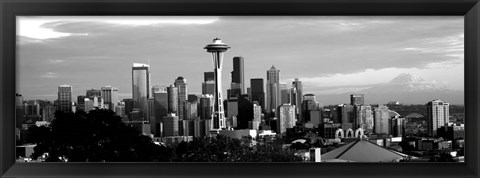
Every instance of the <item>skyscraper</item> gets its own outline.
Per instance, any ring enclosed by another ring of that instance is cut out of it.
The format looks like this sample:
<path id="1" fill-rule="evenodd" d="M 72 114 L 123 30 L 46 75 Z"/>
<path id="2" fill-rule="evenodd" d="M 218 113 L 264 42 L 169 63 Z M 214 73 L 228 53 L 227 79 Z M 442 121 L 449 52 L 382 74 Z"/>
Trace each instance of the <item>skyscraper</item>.
<path id="1" fill-rule="evenodd" d="M 273 112 L 280 104 L 281 103 L 279 81 L 279 74 L 280 70 L 278 70 L 273 66 L 268 70 L 267 71 L 267 82 L 266 86 L 267 92 L 266 91 L 267 97 L 267 103 L 266 108 L 267 112 Z"/>
<path id="2" fill-rule="evenodd" d="M 118 102 L 118 89 L 110 86 L 106 86 L 101 88 L 101 96 L 104 100 L 104 104 L 108 105 L 108 109 L 115 111 L 115 107 L 117 106 Z"/>
<path id="3" fill-rule="evenodd" d="M 362 94 L 351 94 L 350 97 L 351 105 L 364 105 L 364 95 Z"/>
<path id="4" fill-rule="evenodd" d="M 263 79 L 261 78 L 252 78 L 250 81 L 251 101 L 257 101 L 262 108 L 263 110 L 265 106 L 265 95 Z"/>
<path id="5" fill-rule="evenodd" d="M 202 83 L 202 94 L 207 94 L 214 95 L 215 91 L 215 81 L 206 81 Z"/>
<path id="6" fill-rule="evenodd" d="M 174 84 L 176 88 L 177 86 L 178 92 L 178 116 L 180 120 L 182 120 L 184 119 L 184 115 L 185 109 L 184 110 L 185 103 L 187 100 L 187 94 L 188 96 L 186 80 L 182 77 L 180 76 L 175 80 Z"/>
<path id="7" fill-rule="evenodd" d="M 211 130 L 216 133 L 221 129 L 225 128 L 225 120 L 223 103 L 222 96 L 222 76 L 221 78 L 223 59 L 223 54 L 230 48 L 227 44 L 223 43 L 219 38 L 215 38 L 212 43 L 204 47 L 207 51 L 212 54 L 213 63 L 214 67 L 215 79 L 214 77 L 215 83 L 215 90 L 214 99 L 215 97 L 214 106 L 214 116 L 212 125 Z"/>
<path id="8" fill-rule="evenodd" d="M 292 104 L 296 106 L 296 111 L 298 120 L 300 120 L 302 117 L 303 119 L 302 112 L 302 107 L 301 107 L 303 100 L 303 86 L 301 81 L 297 78 L 295 78 L 295 79 L 292 83 L 292 85 L 294 89 L 292 92 Z"/>
<path id="9" fill-rule="evenodd" d="M 389 125 L 390 113 L 388 107 L 384 105 L 380 105 L 379 107 L 374 108 L 374 127 L 375 133 L 380 134 L 387 134 L 390 132 L 389 129 Z"/>
<path id="10" fill-rule="evenodd" d="M 164 117 L 164 121 L 163 126 L 164 136 L 178 136 L 179 134 L 179 121 L 178 116 L 177 116 L 173 113 L 171 113 Z"/>
<path id="11" fill-rule="evenodd" d="M 281 104 L 292 104 L 291 100 L 292 90 L 286 83 L 282 83 L 278 86 L 280 86 L 280 92 L 281 100 Z"/>
<path id="12" fill-rule="evenodd" d="M 449 103 L 437 99 L 429 102 L 425 105 L 427 105 L 427 132 L 429 136 L 433 137 L 437 136 L 437 129 L 448 124 L 449 120 Z"/>
<path id="13" fill-rule="evenodd" d="M 57 103 L 58 101 L 57 109 L 66 113 L 71 113 L 72 111 L 72 86 L 68 85 L 60 85 L 58 88 L 58 98 Z"/>
<path id="14" fill-rule="evenodd" d="M 280 134 L 286 134 L 286 129 L 289 128 L 293 128 L 295 125 L 295 119 L 296 121 L 295 114 L 295 106 L 290 104 L 282 104 L 279 108 L 279 116 L 277 124 L 278 132 Z"/>
<path id="15" fill-rule="evenodd" d="M 354 121 L 354 129 L 361 128 L 363 129 L 365 133 L 372 133 L 373 131 L 374 124 L 373 119 L 372 110 L 371 106 L 367 105 L 357 105 L 355 106 L 356 110 L 356 118 Z"/>
<path id="16" fill-rule="evenodd" d="M 214 103 L 213 95 L 202 95 L 199 99 L 199 113 L 198 113 L 201 120 L 211 120 L 213 117 L 213 101 Z"/>
<path id="17" fill-rule="evenodd" d="M 240 92 L 240 94 L 246 93 L 245 92 L 244 84 L 245 86 L 244 79 L 244 58 L 239 56 L 233 58 L 233 66 L 232 77 L 232 81 L 230 82 L 234 83 L 239 84 Z"/>
<path id="18" fill-rule="evenodd" d="M 213 72 L 204 72 L 204 82 L 209 81 L 214 81 L 215 79 L 215 73 Z"/>
<path id="19" fill-rule="evenodd" d="M 167 86 L 168 102 L 168 113 L 175 113 L 177 116 L 178 112 L 178 89 L 172 85 L 171 84 L 168 88 Z"/>
<path id="20" fill-rule="evenodd" d="M 147 99 L 151 96 L 149 95 L 150 91 L 150 76 L 149 65 L 145 64 L 138 63 L 134 63 L 132 69 L 132 93 L 134 104 L 134 108 L 138 108 L 141 113 L 142 113 L 143 119 L 144 121 L 149 120 L 148 103 Z"/>

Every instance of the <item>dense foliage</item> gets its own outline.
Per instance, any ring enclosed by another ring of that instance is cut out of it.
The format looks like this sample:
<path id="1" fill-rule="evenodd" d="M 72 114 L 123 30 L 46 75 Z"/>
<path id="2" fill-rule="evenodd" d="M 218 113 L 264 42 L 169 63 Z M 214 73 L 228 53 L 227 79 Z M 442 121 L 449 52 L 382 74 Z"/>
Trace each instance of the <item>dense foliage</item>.
<path id="1" fill-rule="evenodd" d="M 142 135 L 137 129 L 126 125 L 122 122 L 120 117 L 116 116 L 113 111 L 100 109 L 102 110 L 92 110 L 88 114 L 82 111 L 71 113 L 56 112 L 54 119 L 49 127 L 41 126 L 43 127 L 32 126 L 29 130 L 29 141 L 38 145 L 34 148 L 33 158 L 36 159 L 45 153 L 49 153 L 45 161 L 52 162 L 64 161 L 73 162 L 150 162 L 167 161 L 190 162 L 288 162 L 303 161 L 300 157 L 294 156 L 293 150 L 283 147 L 283 142 L 279 139 L 270 139 L 252 140 L 252 138 L 234 139 L 220 135 L 216 137 L 201 137 L 195 138 L 190 142 L 182 142 L 176 145 L 162 146 L 155 144 L 150 137 Z"/>
<path id="2" fill-rule="evenodd" d="M 32 127 L 30 130 L 31 135 L 39 135 L 31 139 L 38 145 L 34 149 L 33 159 L 46 153 L 49 153 L 46 161 L 93 162 L 123 162 L 138 161 L 142 162 L 157 161 L 170 161 L 171 150 L 165 147 L 156 145 L 149 137 L 143 135 L 137 130 L 122 123 L 120 117 L 116 116 L 114 112 L 107 110 L 92 110 L 87 114 L 81 111 L 74 113 L 55 112 L 55 118 L 50 125 L 50 129 Z"/>

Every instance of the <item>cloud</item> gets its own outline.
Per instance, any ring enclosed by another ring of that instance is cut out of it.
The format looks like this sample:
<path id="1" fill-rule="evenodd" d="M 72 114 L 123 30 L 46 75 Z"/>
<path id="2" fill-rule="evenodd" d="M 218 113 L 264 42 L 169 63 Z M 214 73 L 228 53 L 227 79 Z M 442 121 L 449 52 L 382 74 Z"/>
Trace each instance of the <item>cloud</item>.
<path id="1" fill-rule="evenodd" d="M 50 59 L 52 60 L 47 61 L 52 64 L 56 64 L 65 62 L 65 60 L 55 59 Z"/>
<path id="2" fill-rule="evenodd" d="M 48 78 L 49 79 L 58 78 L 57 74 L 53 72 L 49 72 L 45 74 L 40 76 L 42 78 Z"/>

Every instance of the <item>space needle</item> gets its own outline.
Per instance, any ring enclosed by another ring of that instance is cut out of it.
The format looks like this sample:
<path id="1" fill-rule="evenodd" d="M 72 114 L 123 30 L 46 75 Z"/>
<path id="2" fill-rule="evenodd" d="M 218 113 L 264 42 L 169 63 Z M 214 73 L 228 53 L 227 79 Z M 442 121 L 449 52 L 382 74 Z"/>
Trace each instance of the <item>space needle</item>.
<path id="1" fill-rule="evenodd" d="M 210 130 L 211 134 L 218 134 L 218 131 L 225 127 L 225 119 L 223 103 L 222 96 L 222 78 L 221 78 L 223 59 L 223 54 L 230 48 L 226 43 L 222 43 L 221 39 L 215 38 L 212 43 L 204 47 L 207 51 L 212 54 L 212 58 L 214 67 L 214 79 L 215 83 L 214 106 L 213 118 Z"/>

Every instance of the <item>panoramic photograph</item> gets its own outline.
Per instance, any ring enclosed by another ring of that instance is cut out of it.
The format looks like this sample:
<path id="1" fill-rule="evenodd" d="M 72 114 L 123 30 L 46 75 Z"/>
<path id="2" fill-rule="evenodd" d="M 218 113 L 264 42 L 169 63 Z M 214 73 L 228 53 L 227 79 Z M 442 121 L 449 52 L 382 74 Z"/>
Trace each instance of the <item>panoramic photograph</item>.
<path id="1" fill-rule="evenodd" d="M 17 16 L 15 129 L 17 162 L 305 162 L 323 164 L 333 162 L 464 162 L 465 133 L 464 80 L 464 16 L 131 16 Z"/>

